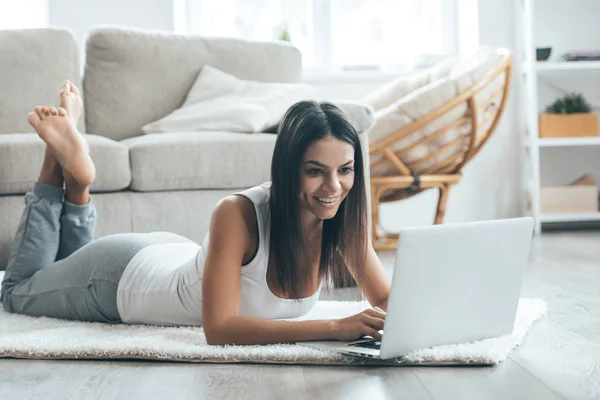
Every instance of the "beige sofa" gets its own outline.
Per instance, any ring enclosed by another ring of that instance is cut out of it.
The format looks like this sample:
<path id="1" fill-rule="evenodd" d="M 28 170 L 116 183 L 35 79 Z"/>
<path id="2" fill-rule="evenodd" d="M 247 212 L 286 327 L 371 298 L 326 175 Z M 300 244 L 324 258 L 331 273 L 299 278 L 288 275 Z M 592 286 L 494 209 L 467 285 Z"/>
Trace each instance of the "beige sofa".
<path id="1" fill-rule="evenodd" d="M 91 189 L 99 215 L 96 236 L 125 232 L 171 231 L 200 242 L 208 230 L 211 211 L 218 200 L 230 194 L 269 180 L 271 156 L 276 136 L 268 133 L 188 132 L 145 135 L 140 127 L 170 113 L 181 105 L 202 66 L 209 64 L 239 78 L 268 82 L 298 82 L 301 75 L 301 53 L 285 42 L 255 42 L 233 39 L 175 35 L 170 33 L 101 27 L 91 31 L 87 37 L 85 63 L 82 69 L 75 39 L 70 31 L 59 29 L 0 31 L 0 250 L 0 270 L 5 268 L 12 241 L 24 205 L 23 197 L 39 174 L 45 146 L 26 122 L 26 116 L 37 104 L 58 106 L 58 92 L 64 79 L 81 83 L 86 113 L 80 123 L 80 130 L 86 134 L 97 169 L 97 178 Z M 365 135 L 361 134 L 362 142 L 366 145 Z"/>

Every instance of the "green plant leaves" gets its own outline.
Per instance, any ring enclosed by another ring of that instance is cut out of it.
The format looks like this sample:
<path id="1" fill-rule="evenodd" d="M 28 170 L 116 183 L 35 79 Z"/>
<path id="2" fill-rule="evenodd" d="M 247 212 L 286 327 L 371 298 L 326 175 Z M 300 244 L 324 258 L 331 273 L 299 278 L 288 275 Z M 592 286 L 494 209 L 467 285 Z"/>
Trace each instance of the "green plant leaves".
<path id="1" fill-rule="evenodd" d="M 591 112 L 591 106 L 582 94 L 573 92 L 557 99 L 553 103 L 546 107 L 545 112 L 552 114 L 564 114 L 583 113 L 587 113 Z"/>

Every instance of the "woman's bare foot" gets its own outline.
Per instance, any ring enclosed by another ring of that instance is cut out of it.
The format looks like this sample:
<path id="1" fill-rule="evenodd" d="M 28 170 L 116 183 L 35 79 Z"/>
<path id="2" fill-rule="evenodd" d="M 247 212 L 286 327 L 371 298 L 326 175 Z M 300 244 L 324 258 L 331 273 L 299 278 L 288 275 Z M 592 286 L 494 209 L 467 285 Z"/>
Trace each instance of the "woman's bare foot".
<path id="1" fill-rule="evenodd" d="M 34 128 L 40 137 L 46 142 L 52 153 L 62 168 L 65 179 L 70 178 L 74 180 L 73 184 L 75 184 L 81 188 L 87 188 L 93 181 L 95 177 L 95 167 L 89 155 L 89 148 L 85 139 L 77 130 L 73 122 L 68 116 L 66 110 L 62 107 L 57 110 L 53 107 L 43 107 L 39 106 L 35 108 L 35 112 L 28 114 L 28 121 Z"/>
<path id="2" fill-rule="evenodd" d="M 73 126 L 77 127 L 77 125 L 83 111 L 83 102 L 78 88 L 74 84 L 67 80 L 63 84 L 60 93 L 60 106 L 66 110 L 67 117 L 71 119 Z M 66 190 L 67 200 L 78 205 L 77 201 L 83 201 L 87 196 L 81 196 L 82 189 L 70 172 L 63 170 L 64 179 L 66 184 Z M 85 145 L 86 152 L 89 154 L 89 146 L 86 140 Z M 89 196 L 89 190 L 87 192 Z"/>

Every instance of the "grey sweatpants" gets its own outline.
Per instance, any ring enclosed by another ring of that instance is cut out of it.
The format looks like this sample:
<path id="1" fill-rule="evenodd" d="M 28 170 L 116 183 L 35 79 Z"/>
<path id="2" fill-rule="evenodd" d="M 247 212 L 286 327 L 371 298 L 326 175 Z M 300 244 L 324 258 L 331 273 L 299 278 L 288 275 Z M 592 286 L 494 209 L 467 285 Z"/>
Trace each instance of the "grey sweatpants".
<path id="1" fill-rule="evenodd" d="M 125 267 L 137 252 L 150 244 L 189 241 L 181 236 L 165 232 L 116 234 L 93 240 L 96 222 L 96 211 L 92 201 L 83 206 L 75 205 L 65 200 L 63 189 L 41 182 L 35 182 L 33 190 L 25 195 L 25 207 L 14 240 L 2 285 L 1 300 L 6 311 L 37 316 L 43 316 L 75 320 L 117 323 L 121 321 L 116 304 L 117 287 Z"/>

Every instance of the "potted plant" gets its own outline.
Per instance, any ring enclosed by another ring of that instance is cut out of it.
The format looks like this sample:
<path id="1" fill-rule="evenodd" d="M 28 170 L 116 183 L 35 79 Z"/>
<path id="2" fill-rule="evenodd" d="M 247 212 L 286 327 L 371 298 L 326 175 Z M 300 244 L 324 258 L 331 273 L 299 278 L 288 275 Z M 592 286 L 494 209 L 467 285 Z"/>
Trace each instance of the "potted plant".
<path id="1" fill-rule="evenodd" d="M 281 23 L 277 30 L 277 39 L 283 41 L 291 42 L 291 37 L 289 28 L 287 23 Z"/>
<path id="2" fill-rule="evenodd" d="M 591 106 L 582 94 L 578 93 L 571 93 L 557 99 L 545 109 L 545 112 L 539 116 L 539 137 L 567 137 L 598 136 L 598 116 L 591 112 Z"/>

